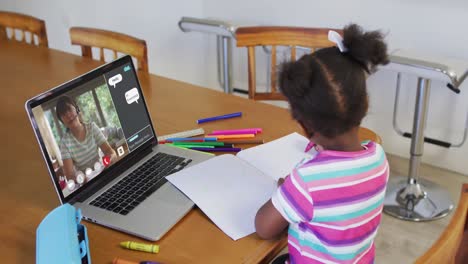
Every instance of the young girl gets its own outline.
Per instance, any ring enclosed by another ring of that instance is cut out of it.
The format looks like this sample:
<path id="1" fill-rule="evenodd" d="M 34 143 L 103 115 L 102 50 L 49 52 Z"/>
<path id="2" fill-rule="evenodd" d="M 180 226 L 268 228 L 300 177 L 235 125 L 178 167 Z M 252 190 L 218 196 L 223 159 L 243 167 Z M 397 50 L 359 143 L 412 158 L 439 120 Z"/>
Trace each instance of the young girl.
<path id="1" fill-rule="evenodd" d="M 270 200 L 259 209 L 255 221 L 257 234 L 264 239 L 270 239 L 279 235 L 289 224 L 288 237 L 289 263 L 373 263 L 375 252 L 374 240 L 380 223 L 385 191 L 389 170 L 387 161 L 382 147 L 373 141 L 360 142 L 358 138 L 359 126 L 368 109 L 368 96 L 366 90 L 366 77 L 374 71 L 377 64 L 388 64 L 387 49 L 380 31 L 365 32 L 358 26 L 353 24 L 344 28 L 344 40 L 335 32 L 330 33 L 338 38 L 336 47 L 323 48 L 296 61 L 287 63 L 282 66 L 279 80 L 280 88 L 289 102 L 292 115 L 301 125 L 310 141 L 307 151 L 313 146 L 318 151 L 315 157 L 303 161 L 288 175 Z"/>

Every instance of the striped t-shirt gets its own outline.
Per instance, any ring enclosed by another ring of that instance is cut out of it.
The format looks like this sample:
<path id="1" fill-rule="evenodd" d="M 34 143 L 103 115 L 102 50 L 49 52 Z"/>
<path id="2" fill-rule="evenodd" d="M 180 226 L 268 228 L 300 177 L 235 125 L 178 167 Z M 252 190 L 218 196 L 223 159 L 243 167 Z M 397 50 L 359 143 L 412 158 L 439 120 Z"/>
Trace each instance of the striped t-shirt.
<path id="1" fill-rule="evenodd" d="M 312 159 L 307 159 L 299 164 L 285 180 L 272 197 L 272 202 L 275 207 L 289 223 L 288 238 L 288 246 L 290 258 L 290 263 L 373 263 L 375 252 L 374 241 L 381 218 L 384 196 L 389 173 L 389 168 L 384 151 L 380 145 L 370 141 L 362 143 L 363 150 L 354 152 L 346 152 L 325 150 L 318 153 Z"/>
<path id="2" fill-rule="evenodd" d="M 99 154 L 98 150 L 99 146 L 103 144 L 106 140 L 104 136 L 97 126 L 94 122 L 85 124 L 86 134 L 85 140 L 82 142 L 78 141 L 72 134 L 69 130 L 68 130 L 62 138 L 60 146 L 61 155 L 63 160 L 68 159 L 72 159 L 76 169 L 80 171 L 84 172 L 86 168 L 94 168 L 95 161 L 99 161 Z"/>

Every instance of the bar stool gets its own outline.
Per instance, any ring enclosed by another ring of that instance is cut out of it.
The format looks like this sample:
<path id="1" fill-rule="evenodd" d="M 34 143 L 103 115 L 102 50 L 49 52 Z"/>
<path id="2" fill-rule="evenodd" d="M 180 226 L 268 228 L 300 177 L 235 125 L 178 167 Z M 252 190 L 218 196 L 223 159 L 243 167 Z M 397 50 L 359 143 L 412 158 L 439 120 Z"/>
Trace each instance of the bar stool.
<path id="1" fill-rule="evenodd" d="M 447 83 L 447 88 L 456 93 L 460 92 L 459 87 L 468 75 L 468 67 L 453 61 L 450 66 L 422 59 L 406 51 L 397 50 L 390 57 L 390 63 L 382 68 L 397 71 L 397 86 L 393 119 L 393 126 L 397 133 L 405 137 L 411 138 L 410 161 L 409 173 L 407 177 L 391 177 L 387 187 L 383 212 L 403 220 L 416 221 L 425 221 L 438 219 L 448 215 L 454 206 L 449 194 L 446 190 L 434 183 L 419 177 L 419 171 L 423 150 L 423 142 L 429 143 L 444 147 L 460 147 L 465 141 L 467 136 L 468 116 L 463 138 L 460 143 L 454 144 L 440 140 L 429 138 L 424 136 L 431 80 L 439 80 Z M 418 76 L 417 91 L 412 133 L 404 132 L 399 129 L 396 121 L 397 105 L 399 93 L 401 73 L 409 73 Z"/>
<path id="2" fill-rule="evenodd" d="M 236 92 L 245 93 L 244 91 L 233 87 L 232 82 L 232 41 L 235 37 L 236 26 L 224 21 L 211 19 L 203 19 L 191 17 L 182 17 L 178 24 L 180 29 L 184 32 L 191 32 L 191 31 L 211 34 L 216 35 L 217 45 L 217 58 L 218 80 L 219 84 L 223 87 L 225 93 L 229 93 Z"/>

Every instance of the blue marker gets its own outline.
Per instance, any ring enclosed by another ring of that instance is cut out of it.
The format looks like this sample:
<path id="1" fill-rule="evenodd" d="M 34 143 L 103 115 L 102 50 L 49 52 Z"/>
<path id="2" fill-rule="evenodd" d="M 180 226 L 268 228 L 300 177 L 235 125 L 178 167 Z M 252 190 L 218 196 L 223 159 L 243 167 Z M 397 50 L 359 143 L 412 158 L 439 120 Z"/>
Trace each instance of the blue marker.
<path id="1" fill-rule="evenodd" d="M 231 118 L 237 117 L 241 117 L 242 116 L 242 112 L 238 112 L 234 113 L 218 116 L 201 119 L 197 120 L 197 124 L 219 120 Z"/>

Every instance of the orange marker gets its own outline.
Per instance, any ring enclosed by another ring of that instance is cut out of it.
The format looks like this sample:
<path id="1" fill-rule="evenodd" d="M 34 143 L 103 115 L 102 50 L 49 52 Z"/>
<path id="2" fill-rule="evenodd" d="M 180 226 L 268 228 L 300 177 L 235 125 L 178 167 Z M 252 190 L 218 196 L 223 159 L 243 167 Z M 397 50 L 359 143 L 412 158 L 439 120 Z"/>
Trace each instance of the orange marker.
<path id="1" fill-rule="evenodd" d="M 220 135 L 214 136 L 218 139 L 232 139 L 241 138 L 239 139 L 244 138 L 251 138 L 255 137 L 255 134 L 238 134 L 236 135 Z"/>
<path id="2" fill-rule="evenodd" d="M 138 262 L 135 262 L 126 260 L 119 258 L 114 258 L 113 262 L 111 263 L 114 264 L 138 264 Z"/>

